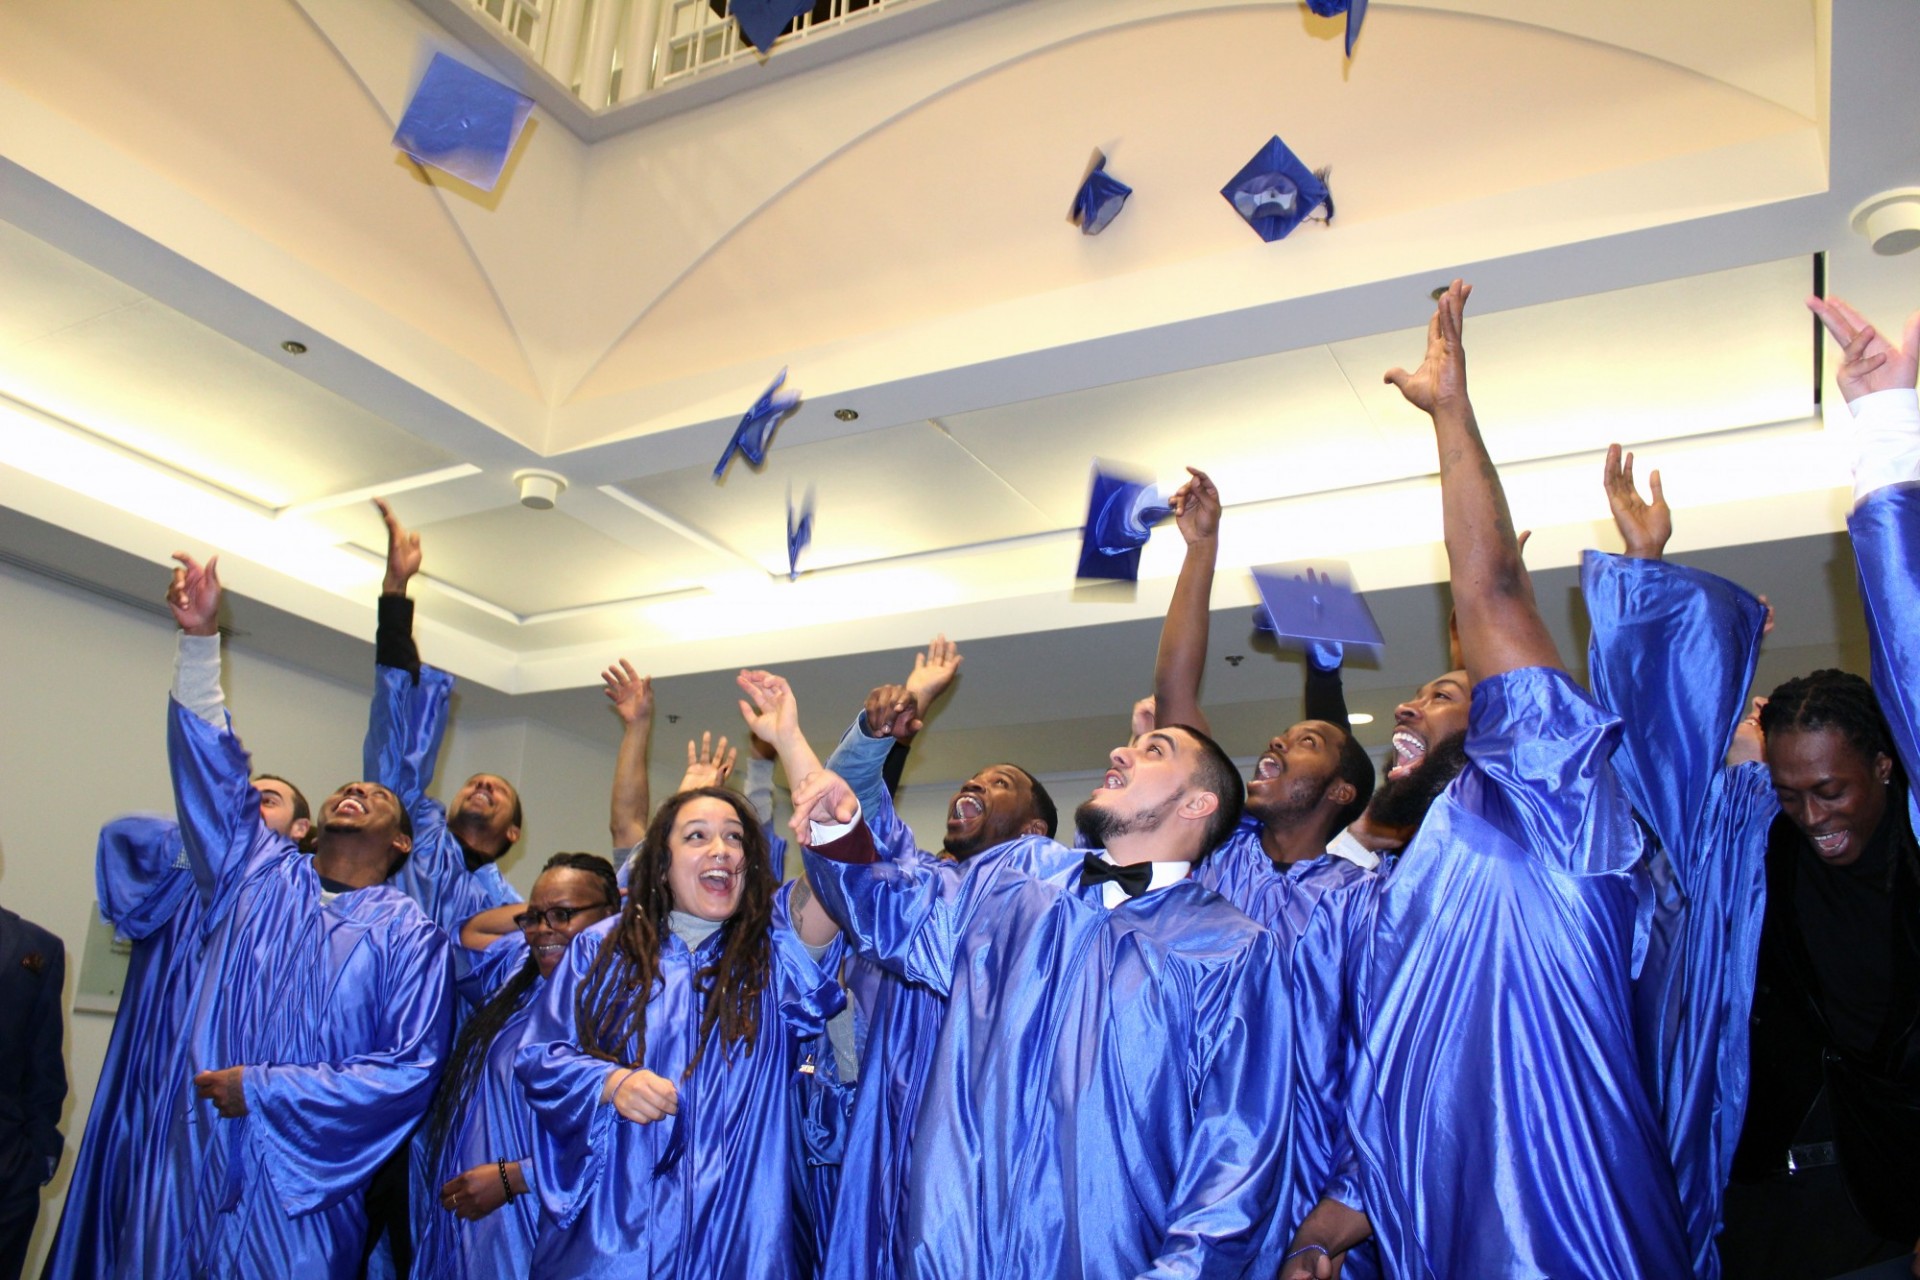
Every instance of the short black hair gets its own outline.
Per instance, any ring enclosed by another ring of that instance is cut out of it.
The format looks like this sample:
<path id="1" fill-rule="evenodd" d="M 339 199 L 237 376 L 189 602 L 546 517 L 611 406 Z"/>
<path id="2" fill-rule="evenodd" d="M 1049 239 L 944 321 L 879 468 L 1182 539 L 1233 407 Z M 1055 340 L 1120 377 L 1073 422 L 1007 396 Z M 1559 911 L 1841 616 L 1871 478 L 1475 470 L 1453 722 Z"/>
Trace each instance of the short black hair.
<path id="1" fill-rule="evenodd" d="M 1364 814 L 1376 787 L 1376 768 L 1370 756 L 1347 726 L 1336 725 L 1343 737 L 1335 777 L 1352 785 L 1356 796 L 1335 815 L 1333 834 L 1343 831 Z"/>
<path id="2" fill-rule="evenodd" d="M 1037 777 L 1022 766 L 1009 763 L 1005 766 L 1022 774 L 1029 781 L 1035 814 L 1043 820 L 1047 837 L 1054 838 L 1058 830 L 1057 807 L 1047 790 Z"/>
<path id="3" fill-rule="evenodd" d="M 605 898 L 605 904 L 616 911 L 623 905 L 614 865 L 607 857 L 585 852 L 569 851 L 553 854 L 542 866 L 541 873 L 556 869 L 567 869 L 585 872 L 597 878 Z"/>
<path id="4" fill-rule="evenodd" d="M 1202 833 L 1202 846 L 1194 860 L 1204 857 L 1228 838 L 1239 824 L 1244 809 L 1245 787 L 1239 770 L 1229 755 L 1208 735 L 1188 725 L 1170 725 L 1161 729 L 1178 729 L 1193 738 L 1201 747 L 1195 770 L 1194 781 L 1199 788 L 1216 796 L 1218 804 Z"/>
<path id="5" fill-rule="evenodd" d="M 1869 683 L 1858 675 L 1837 669 L 1823 669 L 1787 681 L 1775 688 L 1759 715 L 1763 735 L 1769 739 L 1778 733 L 1832 729 L 1840 734 L 1869 763 L 1882 753 L 1892 760 L 1897 775 L 1901 774 L 1900 762 L 1886 718 Z"/>
<path id="6" fill-rule="evenodd" d="M 291 803 L 294 819 L 311 821 L 311 812 L 308 800 L 297 786 L 282 776 L 264 772 L 256 775 L 253 780 L 255 784 L 265 781 L 277 782 L 287 787 L 291 795 Z"/>

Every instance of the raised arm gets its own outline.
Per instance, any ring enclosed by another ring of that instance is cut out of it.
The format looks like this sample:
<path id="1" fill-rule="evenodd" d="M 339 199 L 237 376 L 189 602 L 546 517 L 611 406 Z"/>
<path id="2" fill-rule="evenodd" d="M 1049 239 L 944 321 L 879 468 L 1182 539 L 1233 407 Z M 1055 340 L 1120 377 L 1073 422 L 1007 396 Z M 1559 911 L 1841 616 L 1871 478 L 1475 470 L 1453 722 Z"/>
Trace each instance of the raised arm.
<path id="1" fill-rule="evenodd" d="M 1412 374 L 1397 367 L 1384 376 L 1409 402 L 1430 416 L 1435 430 L 1450 575 L 1465 667 L 1473 683 L 1520 667 L 1562 667 L 1555 644 L 1536 607 L 1499 477 L 1483 442 L 1468 395 L 1462 319 L 1470 288 L 1457 279 L 1440 299 L 1429 328 L 1426 358 Z"/>
<path id="2" fill-rule="evenodd" d="M 817 775 L 824 772 L 821 762 L 800 731 L 797 703 L 786 680 L 765 671 L 742 671 L 737 681 L 746 698 L 739 703 L 744 719 L 755 736 L 774 745 L 795 795 L 797 815 L 801 790 Z M 825 911 L 804 879 L 794 890 L 789 908 L 797 935 L 810 946 L 820 946 L 834 939 L 840 927 Z"/>
<path id="3" fill-rule="evenodd" d="M 1656 471 L 1649 476 L 1651 502 L 1642 498 L 1633 484 L 1633 457 L 1615 445 L 1609 451 L 1602 479 L 1627 555 L 1589 553 L 1583 565 L 1582 587 L 1592 625 L 1589 659 L 1590 683 L 1596 697 L 1622 720 L 1622 747 L 1613 760 L 1636 810 L 1651 824 L 1692 896 L 1699 841 L 1695 835 L 1712 783 L 1721 771 L 1755 669 L 1766 612 L 1765 604 L 1738 586 L 1709 573 L 1661 561 L 1673 524 Z"/>
<path id="4" fill-rule="evenodd" d="M 1221 508 L 1218 492 L 1207 474 L 1189 467 L 1190 479 L 1170 499 L 1178 527 L 1188 546 L 1163 625 L 1155 662 L 1154 682 L 1157 723 L 1164 726 L 1183 725 L 1210 733 L 1199 699 L 1209 640 L 1209 607 L 1218 549 L 1218 530 Z"/>
<path id="5" fill-rule="evenodd" d="M 610 802 L 610 831 L 613 847 L 623 849 L 638 843 L 645 835 L 650 806 L 648 758 L 654 706 L 650 677 L 639 677 L 629 661 L 623 658 L 602 672 L 605 692 L 624 728 L 616 759 Z"/>

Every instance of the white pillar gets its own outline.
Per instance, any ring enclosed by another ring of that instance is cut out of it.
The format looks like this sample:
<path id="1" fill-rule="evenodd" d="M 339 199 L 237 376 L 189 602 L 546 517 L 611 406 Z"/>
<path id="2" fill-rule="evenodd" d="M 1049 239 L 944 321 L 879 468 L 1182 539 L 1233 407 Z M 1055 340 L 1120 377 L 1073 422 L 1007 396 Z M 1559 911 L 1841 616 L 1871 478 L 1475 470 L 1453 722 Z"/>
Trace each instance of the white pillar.
<path id="1" fill-rule="evenodd" d="M 571 88 L 573 72 L 577 64 L 583 15 L 589 0 L 547 0 L 546 35 L 541 54 L 541 63 L 544 68 Z"/>
<path id="2" fill-rule="evenodd" d="M 629 0 L 593 0 L 592 11 L 585 37 L 586 47 L 585 58 L 582 64 L 579 97 L 589 109 L 599 109 L 609 105 L 609 88 L 612 72 L 612 57 L 618 33 L 621 11 L 627 7 Z"/>
<path id="3" fill-rule="evenodd" d="M 657 41 L 663 14 L 670 0 L 628 0 L 631 6 L 622 64 L 623 68 L 620 96 L 621 102 L 630 101 L 653 88 L 653 70 Z"/>

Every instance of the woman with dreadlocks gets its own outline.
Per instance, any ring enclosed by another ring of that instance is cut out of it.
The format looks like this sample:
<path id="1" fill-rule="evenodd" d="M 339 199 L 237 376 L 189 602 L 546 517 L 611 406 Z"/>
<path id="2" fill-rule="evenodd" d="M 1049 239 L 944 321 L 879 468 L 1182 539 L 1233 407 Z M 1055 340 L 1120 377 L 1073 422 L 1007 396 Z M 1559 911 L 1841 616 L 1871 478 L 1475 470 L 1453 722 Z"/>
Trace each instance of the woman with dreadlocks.
<path id="1" fill-rule="evenodd" d="M 534 1004 L 574 936 L 618 911 L 620 896 L 610 861 L 588 853 L 558 853 L 547 861 L 525 904 L 513 903 L 476 916 L 462 931 L 461 943 L 475 951 L 471 971 L 458 986 L 474 1005 L 453 1047 L 426 1122 L 411 1149 L 412 1189 L 409 1199 L 414 1251 L 411 1275 L 429 1280 L 455 1280 L 480 1275 L 527 1275 L 531 1262 L 540 1209 L 532 1190 L 538 1183 L 532 1158 L 535 1121 L 512 1067 Z"/>
<path id="2" fill-rule="evenodd" d="M 792 1168 L 794 1077 L 812 1067 L 801 1048 L 842 1005 L 837 930 L 799 883 L 779 887 L 757 816 L 743 798 L 720 787 L 681 791 L 662 804 L 649 825 L 620 915 L 589 930 L 566 955 L 532 1017 L 516 1066 L 540 1128 L 534 1149 L 544 1217 L 531 1271 L 541 1277 L 798 1277 L 801 1273 Z M 781 684 L 788 721 L 793 700 Z"/>

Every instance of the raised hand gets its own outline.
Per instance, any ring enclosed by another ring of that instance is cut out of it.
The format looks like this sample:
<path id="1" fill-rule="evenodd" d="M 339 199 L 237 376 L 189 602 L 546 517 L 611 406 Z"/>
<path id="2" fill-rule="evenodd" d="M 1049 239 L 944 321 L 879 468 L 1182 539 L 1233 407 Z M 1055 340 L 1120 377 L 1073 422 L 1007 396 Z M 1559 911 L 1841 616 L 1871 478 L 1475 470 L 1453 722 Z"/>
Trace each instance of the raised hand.
<path id="1" fill-rule="evenodd" d="M 924 654 L 916 654 L 914 668 L 906 680 L 906 690 L 914 698 L 919 714 L 924 715 L 952 682 L 963 659 L 955 643 L 946 639 L 945 635 L 936 635 Z M 923 727 L 917 721 L 907 736 Z"/>
<path id="2" fill-rule="evenodd" d="M 1920 310 L 1907 319 L 1900 345 L 1892 344 L 1843 299 L 1810 297 L 1806 304 L 1843 349 L 1843 361 L 1836 373 L 1836 380 L 1847 402 L 1877 391 L 1914 388 L 1920 368 Z"/>
<path id="3" fill-rule="evenodd" d="M 374 498 L 373 502 L 380 511 L 388 533 L 387 567 L 382 590 L 385 595 L 406 595 L 410 578 L 420 571 L 422 561 L 420 534 L 407 530 L 394 514 L 385 499 Z"/>
<path id="4" fill-rule="evenodd" d="M 811 843 L 810 823 L 837 825 L 852 821 L 859 808 L 858 801 L 849 785 L 837 774 L 821 767 L 793 787 L 792 796 L 793 811 L 790 826 L 796 840 L 804 844 Z"/>
<path id="5" fill-rule="evenodd" d="M 1214 484 L 1204 472 L 1188 466 L 1189 480 L 1170 497 L 1169 502 L 1182 536 L 1189 545 L 1217 538 L 1221 511 L 1220 497 Z"/>
<path id="6" fill-rule="evenodd" d="M 1157 725 L 1156 715 L 1157 703 L 1155 695 L 1149 695 L 1136 701 L 1132 709 L 1130 725 L 1130 738 L 1137 738 L 1156 729 Z"/>
<path id="7" fill-rule="evenodd" d="M 737 761 L 737 749 L 730 747 L 724 734 L 715 745 L 712 733 L 703 732 L 697 747 L 693 740 L 689 740 L 687 750 L 687 769 L 677 789 L 683 791 L 707 787 L 724 787 Z"/>
<path id="8" fill-rule="evenodd" d="M 645 1068 L 630 1071 L 616 1072 L 609 1078 L 610 1100 L 621 1117 L 640 1124 L 656 1122 L 678 1112 L 678 1092 L 673 1082 Z"/>
<path id="9" fill-rule="evenodd" d="M 1642 500 L 1633 476 L 1634 455 L 1616 443 L 1609 446 L 1603 473 L 1603 482 L 1613 516 L 1629 557 L 1659 560 L 1672 533 L 1672 515 L 1664 496 L 1659 470 L 1648 473 L 1651 501 Z"/>
<path id="10" fill-rule="evenodd" d="M 651 678 L 638 676 L 629 661 L 623 658 L 615 665 L 603 670 L 602 677 L 606 693 L 622 723 L 630 725 L 640 721 L 651 721 L 654 706 Z"/>
<path id="11" fill-rule="evenodd" d="M 867 734 L 874 738 L 892 737 L 899 741 L 909 741 L 924 724 L 919 717 L 920 704 L 905 685 L 882 685 L 870 691 L 863 710 Z"/>
<path id="12" fill-rule="evenodd" d="M 797 704 L 787 680 L 762 670 L 741 671 L 736 680 L 747 697 L 738 703 L 744 719 L 752 734 L 780 748 L 787 745 L 798 737 L 798 717 Z"/>
<path id="13" fill-rule="evenodd" d="M 217 573 L 217 554 L 203 565 L 185 552 L 175 552 L 173 557 L 179 564 L 173 571 L 167 595 L 167 602 L 181 631 L 191 635 L 208 636 L 217 634 L 217 617 L 223 592 Z"/>
<path id="14" fill-rule="evenodd" d="M 1440 298 L 1429 326 L 1427 349 L 1422 364 L 1411 374 L 1398 366 L 1384 374 L 1384 380 L 1398 389 L 1407 401 L 1431 416 L 1447 405 L 1465 405 L 1467 394 L 1466 368 L 1463 342 L 1464 308 L 1472 287 L 1456 279 Z"/>

